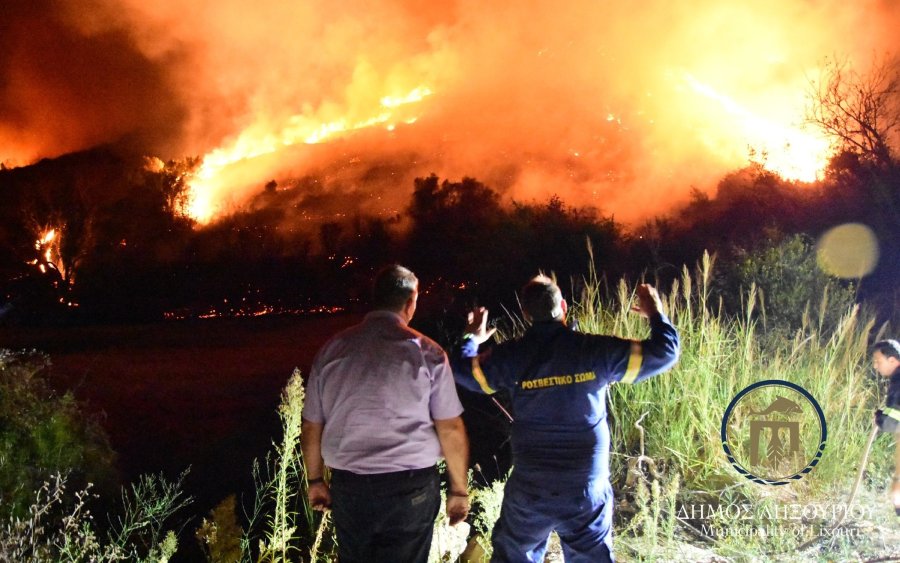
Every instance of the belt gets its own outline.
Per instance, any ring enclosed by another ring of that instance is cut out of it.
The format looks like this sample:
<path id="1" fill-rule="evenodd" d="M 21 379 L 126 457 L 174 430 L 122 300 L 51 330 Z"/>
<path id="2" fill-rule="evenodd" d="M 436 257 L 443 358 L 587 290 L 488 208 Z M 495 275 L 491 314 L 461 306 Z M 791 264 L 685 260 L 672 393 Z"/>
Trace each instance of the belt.
<path id="1" fill-rule="evenodd" d="M 347 470 L 331 469 L 332 478 L 342 481 L 349 482 L 370 483 L 375 484 L 397 482 L 437 473 L 436 465 L 424 468 L 382 473 L 364 474 L 355 473 Z"/>

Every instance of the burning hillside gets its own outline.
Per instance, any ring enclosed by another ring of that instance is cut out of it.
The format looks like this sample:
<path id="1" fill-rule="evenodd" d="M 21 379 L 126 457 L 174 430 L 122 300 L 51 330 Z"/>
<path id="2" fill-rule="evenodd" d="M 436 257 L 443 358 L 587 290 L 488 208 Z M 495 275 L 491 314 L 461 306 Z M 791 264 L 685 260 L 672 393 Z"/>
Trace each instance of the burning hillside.
<path id="1" fill-rule="evenodd" d="M 399 189 L 408 194 L 411 178 L 433 172 L 443 177 L 475 176 L 520 201 L 561 193 L 570 202 L 600 207 L 626 222 L 660 212 L 685 198 L 691 185 L 708 186 L 725 171 L 744 165 L 749 155 L 788 179 L 811 180 L 822 170 L 830 146 L 821 136 L 801 126 L 806 92 L 824 58 L 838 53 L 861 66 L 892 40 L 900 9 L 885 1 L 810 3 L 804 0 L 678 5 L 660 1 L 626 4 L 607 1 L 566 4 L 543 2 L 486 4 L 464 0 L 427 5 L 401 0 L 377 2 L 256 2 L 251 11 L 239 0 L 141 3 L 135 0 L 25 1 L 3 3 L 0 75 L 0 162 L 14 166 L 105 142 L 119 142 L 168 159 L 198 154 L 204 160 L 191 186 L 189 213 L 202 222 L 242 205 L 272 178 L 279 184 L 309 175 L 309 169 L 350 167 L 360 162 L 405 170 L 384 186 L 373 186 L 377 199 Z M 364 192 L 369 179 L 364 173 L 354 180 Z"/>

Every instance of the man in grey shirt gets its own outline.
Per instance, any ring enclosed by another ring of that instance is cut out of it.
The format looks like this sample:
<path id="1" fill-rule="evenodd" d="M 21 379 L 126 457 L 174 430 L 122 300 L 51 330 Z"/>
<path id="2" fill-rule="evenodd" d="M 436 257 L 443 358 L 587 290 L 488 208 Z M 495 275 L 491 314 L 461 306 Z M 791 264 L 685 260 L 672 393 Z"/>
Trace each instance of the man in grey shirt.
<path id="1" fill-rule="evenodd" d="M 312 366 L 303 414 L 302 449 L 307 469 L 309 502 L 317 511 L 330 507 L 336 528 L 340 563 L 367 562 L 426 562 L 432 538 L 433 525 L 440 506 L 440 486 L 436 463 L 441 456 L 446 460 L 449 484 L 446 508 L 452 525 L 466 518 L 469 508 L 467 486 L 468 444 L 453 376 L 446 354 L 435 342 L 407 326 L 416 311 L 419 282 L 410 270 L 394 264 L 378 272 L 373 285 L 373 309 L 361 323 L 336 335 L 320 350 Z M 331 468 L 331 484 L 324 482 L 324 466 Z"/>

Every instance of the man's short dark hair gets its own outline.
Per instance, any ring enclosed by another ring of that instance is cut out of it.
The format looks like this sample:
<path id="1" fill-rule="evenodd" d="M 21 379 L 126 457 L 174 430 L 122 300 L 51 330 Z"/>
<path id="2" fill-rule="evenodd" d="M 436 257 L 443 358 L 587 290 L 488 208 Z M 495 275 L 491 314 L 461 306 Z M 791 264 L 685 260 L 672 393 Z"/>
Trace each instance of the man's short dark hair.
<path id="1" fill-rule="evenodd" d="M 890 339 L 888 340 L 883 340 L 876 342 L 873 346 L 873 354 L 876 350 L 886 357 L 892 357 L 900 360 L 900 343 L 896 340 Z"/>
<path id="2" fill-rule="evenodd" d="M 372 303 L 374 308 L 395 311 L 401 311 L 409 299 L 417 292 L 418 281 L 415 275 L 408 269 L 402 266 L 395 264 L 384 267 L 377 273 L 373 283 L 373 299 Z"/>
<path id="3" fill-rule="evenodd" d="M 558 286 L 549 277 L 542 275 L 538 275 L 527 283 L 521 290 L 521 303 L 523 311 L 530 317 L 533 322 L 542 322 L 562 319 L 563 315 L 562 302 L 562 295 Z"/>

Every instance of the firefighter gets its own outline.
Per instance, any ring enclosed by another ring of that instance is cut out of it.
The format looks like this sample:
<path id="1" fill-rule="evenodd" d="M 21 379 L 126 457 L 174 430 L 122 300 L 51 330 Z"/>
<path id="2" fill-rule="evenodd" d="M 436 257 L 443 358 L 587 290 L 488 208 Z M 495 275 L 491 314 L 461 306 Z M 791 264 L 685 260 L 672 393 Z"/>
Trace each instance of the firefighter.
<path id="1" fill-rule="evenodd" d="M 883 340 L 876 343 L 873 347 L 873 366 L 877 373 L 883 377 L 890 378 L 888 391 L 884 408 L 875 411 L 875 423 L 881 431 L 895 434 L 894 435 L 897 442 L 895 454 L 895 468 L 892 483 L 891 496 L 898 522 L 900 524 L 900 440 L 896 439 L 900 437 L 900 343 L 896 340 Z"/>
<path id="2" fill-rule="evenodd" d="M 532 325 L 521 338 L 501 343 L 478 353 L 479 345 L 489 339 L 495 329 L 486 329 L 488 311 L 481 307 L 470 312 L 462 348 L 452 361 L 457 384 L 472 391 L 491 394 L 502 389 L 510 392 L 515 418 L 511 432 L 513 468 L 505 487 L 501 514 L 492 535 L 493 562 L 543 561 L 550 532 L 555 530 L 560 538 L 566 563 L 612 561 L 612 525 L 613 493 L 609 479 L 609 433 L 606 417 L 606 395 L 608 385 L 615 382 L 636 383 L 669 369 L 679 357 L 679 334 L 662 311 L 659 297 L 653 286 L 641 285 L 637 288 L 638 305 L 633 309 L 649 319 L 651 334 L 648 340 L 635 341 L 609 336 L 578 333 L 566 326 L 567 306 L 557 285 L 546 276 L 538 276 L 525 285 L 520 296 L 524 316 Z"/>

